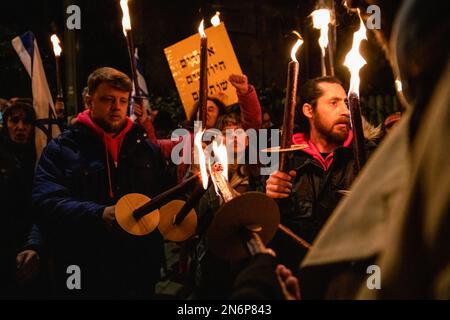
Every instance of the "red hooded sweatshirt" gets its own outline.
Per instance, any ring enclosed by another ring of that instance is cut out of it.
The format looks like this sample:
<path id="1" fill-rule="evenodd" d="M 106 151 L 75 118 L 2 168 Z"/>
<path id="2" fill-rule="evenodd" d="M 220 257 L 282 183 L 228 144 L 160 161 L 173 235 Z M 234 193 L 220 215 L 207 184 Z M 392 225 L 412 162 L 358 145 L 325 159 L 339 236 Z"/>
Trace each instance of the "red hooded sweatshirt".
<path id="1" fill-rule="evenodd" d="M 309 146 L 301 151 L 305 152 L 310 155 L 320 163 L 325 172 L 330 168 L 333 161 L 334 152 L 332 152 L 324 159 L 318 149 L 312 141 L 303 133 L 298 133 L 293 136 L 292 140 L 294 144 L 298 145 L 302 144 L 306 144 Z M 348 137 L 344 143 L 342 147 L 349 147 L 353 139 L 353 133 L 350 129 Z"/>
<path id="2" fill-rule="evenodd" d="M 98 136 L 105 146 L 106 151 L 112 158 L 114 162 L 116 169 L 118 164 L 118 157 L 125 135 L 129 132 L 132 127 L 133 123 L 131 119 L 127 118 L 127 123 L 124 129 L 119 133 L 115 135 L 107 133 L 91 119 L 90 114 L 90 110 L 86 110 L 77 116 L 77 121 L 85 125 L 89 128 Z M 110 171 L 109 157 L 106 155 L 106 161 L 108 169 L 108 173 L 110 194 L 111 197 L 115 197 L 112 191 Z"/>

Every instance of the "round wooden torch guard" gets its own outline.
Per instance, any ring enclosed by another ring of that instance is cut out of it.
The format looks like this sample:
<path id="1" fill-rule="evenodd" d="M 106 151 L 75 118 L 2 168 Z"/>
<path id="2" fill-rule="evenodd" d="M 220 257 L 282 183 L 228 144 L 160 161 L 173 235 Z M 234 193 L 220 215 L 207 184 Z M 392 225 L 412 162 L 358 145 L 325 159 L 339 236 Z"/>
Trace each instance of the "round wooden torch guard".
<path id="1" fill-rule="evenodd" d="M 180 200 L 174 200 L 160 208 L 160 222 L 158 228 L 164 239 L 175 242 L 182 242 L 186 240 L 195 235 L 197 226 L 197 214 L 193 208 L 178 226 L 175 222 L 175 220 L 182 207 L 184 206 L 185 202 Z"/>
<path id="2" fill-rule="evenodd" d="M 248 257 L 249 253 L 244 239 L 245 233 L 254 232 L 258 234 L 265 245 L 274 237 L 280 222 L 280 216 L 278 207 L 276 203 L 273 199 L 268 198 L 265 194 L 256 192 L 248 192 L 226 203 L 218 210 L 212 223 L 208 230 L 207 236 L 210 249 L 214 255 L 231 262 L 238 261 Z"/>
<path id="3" fill-rule="evenodd" d="M 160 221 L 160 214 L 159 210 L 155 210 L 138 220 L 133 217 L 133 211 L 141 207 L 150 201 L 150 198 L 144 195 L 140 194 L 128 194 L 121 198 L 117 204 L 115 213 L 117 221 L 121 228 L 127 232 L 133 235 L 138 236 L 143 236 L 148 234 L 154 231 L 157 227 Z"/>

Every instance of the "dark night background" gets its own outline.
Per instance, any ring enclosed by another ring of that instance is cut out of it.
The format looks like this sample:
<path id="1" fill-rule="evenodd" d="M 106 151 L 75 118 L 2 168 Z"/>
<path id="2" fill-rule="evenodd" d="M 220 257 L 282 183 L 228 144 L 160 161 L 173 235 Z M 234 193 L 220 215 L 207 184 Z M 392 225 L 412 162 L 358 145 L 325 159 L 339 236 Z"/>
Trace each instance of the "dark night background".
<path id="1" fill-rule="evenodd" d="M 300 65 L 300 85 L 307 79 L 320 75 L 320 50 L 317 43 L 319 32 L 312 29 L 312 21 L 308 16 L 315 8 L 316 0 L 279 1 L 259 0 L 161 1 L 130 0 L 129 5 L 133 28 L 134 41 L 145 69 L 145 76 L 151 95 L 151 102 L 154 108 L 169 110 L 176 121 L 183 112 L 163 49 L 197 32 L 198 25 L 202 17 L 198 9 L 202 7 L 207 20 L 217 11 L 221 11 L 221 19 L 225 23 L 243 72 L 247 74 L 251 83 L 257 87 L 262 106 L 282 114 L 287 65 L 290 58 L 290 50 L 295 40 L 291 33 L 293 29 L 299 30 L 305 40 L 299 56 Z M 0 97 L 7 99 L 14 96 L 31 97 L 31 85 L 28 76 L 10 42 L 14 37 L 29 30 L 33 31 L 37 38 L 51 91 L 55 93 L 55 68 L 53 51 L 49 39 L 52 33 L 57 33 L 63 44 L 63 71 L 66 75 L 65 88 L 66 104 L 71 114 L 80 106 L 80 95 L 90 72 L 100 66 L 111 66 L 130 74 L 129 58 L 121 23 L 122 14 L 118 0 L 44 0 L 32 1 L 17 0 L 1 2 L 0 7 Z M 368 63 L 361 71 L 361 94 L 363 101 L 363 112 L 372 123 L 377 124 L 388 114 L 397 109 L 392 76 L 388 63 L 369 31 L 369 42 L 363 42 L 362 53 Z M 337 42 L 335 65 L 337 75 L 348 85 L 349 73 L 342 65 L 345 56 L 351 45 L 353 32 L 359 27 L 357 16 L 347 13 L 340 0 L 335 2 L 337 21 Z M 76 3 L 81 9 L 81 30 L 69 31 L 65 27 L 67 17 L 66 7 Z M 66 58 L 68 37 L 73 39 L 73 62 Z M 67 71 L 71 65 L 73 73 Z"/>

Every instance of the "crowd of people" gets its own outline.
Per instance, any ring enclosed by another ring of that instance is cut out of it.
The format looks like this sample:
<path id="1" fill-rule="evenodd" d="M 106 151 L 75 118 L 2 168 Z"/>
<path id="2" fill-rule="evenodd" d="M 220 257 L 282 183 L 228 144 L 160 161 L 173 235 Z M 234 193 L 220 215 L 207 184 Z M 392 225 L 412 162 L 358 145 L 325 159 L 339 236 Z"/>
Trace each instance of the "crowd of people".
<path id="1" fill-rule="evenodd" d="M 239 109 L 226 107 L 218 97 L 207 97 L 205 129 L 216 129 L 234 142 L 228 165 L 228 184 L 236 197 L 251 191 L 262 192 L 277 203 L 282 224 L 312 247 L 301 247 L 281 232 L 277 232 L 272 240 L 264 245 L 258 237 L 248 239 L 249 257 L 242 261 L 227 261 L 211 252 L 207 231 L 224 201 L 212 184 L 195 205 L 197 216 L 196 236 L 186 241 L 182 252 L 186 285 L 191 286 L 193 299 L 285 299 L 450 298 L 449 240 L 448 152 L 444 143 L 449 136 L 448 91 L 448 45 L 438 51 L 439 37 L 449 31 L 449 19 L 433 19 L 434 12 L 445 12 L 439 3 L 431 8 L 419 1 L 404 1 L 403 5 L 389 7 L 386 18 L 389 23 L 376 37 L 386 52 L 395 76 L 402 80 L 403 90 L 400 94 L 406 110 L 404 115 L 397 113 L 388 117 L 379 132 L 364 124 L 365 148 L 370 160 L 360 171 L 357 167 L 346 89 L 338 77 L 320 77 L 307 80 L 301 88 L 296 131 L 292 138 L 292 145 L 303 145 L 289 158 L 288 172 L 276 171 L 269 176 L 260 175 L 261 165 L 239 161 L 253 147 L 244 131 L 274 128 L 269 113 L 261 106 L 254 87 L 250 84 L 246 75 L 231 75 L 229 79 L 239 98 Z M 55 106 L 62 134 L 49 142 L 37 159 L 34 141 L 36 114 L 30 100 L 17 98 L 1 101 L 2 126 L 0 140 L 0 194 L 2 201 L 3 231 L 0 235 L 0 298 L 117 299 L 153 299 L 165 260 L 163 236 L 158 229 L 144 236 L 132 236 L 117 224 L 116 204 L 125 195 L 138 193 L 153 198 L 200 172 L 198 166 L 185 159 L 175 167 L 171 162 L 173 152 L 184 139 L 194 141 L 194 132 L 179 140 L 167 138 L 167 134 L 155 129 L 155 117 L 135 98 L 133 112 L 134 121 L 128 116 L 133 83 L 126 74 L 113 68 L 102 67 L 89 74 L 83 98 L 84 110 L 68 123 L 60 100 Z M 382 287 L 373 290 L 367 286 L 367 269 L 376 265 L 382 272 Z M 71 286 L 70 276 L 73 265 L 81 271 L 79 283 Z M 349 8 L 366 5 L 362 2 L 347 1 Z M 195 146 L 191 143 L 191 149 L 182 151 L 193 155 Z M 423 59 L 431 53 L 434 59 Z"/>

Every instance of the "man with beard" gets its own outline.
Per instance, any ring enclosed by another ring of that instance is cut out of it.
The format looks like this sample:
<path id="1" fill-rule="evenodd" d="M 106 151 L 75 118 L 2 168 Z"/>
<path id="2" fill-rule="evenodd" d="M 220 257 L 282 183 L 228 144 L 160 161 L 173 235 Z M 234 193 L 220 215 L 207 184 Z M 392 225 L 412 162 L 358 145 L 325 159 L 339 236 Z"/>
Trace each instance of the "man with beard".
<path id="1" fill-rule="evenodd" d="M 159 280 L 163 249 L 162 237 L 157 230 L 144 237 L 134 237 L 118 229 L 115 219 L 115 205 L 120 198 L 129 193 L 140 193 L 152 197 L 160 193 L 163 189 L 165 167 L 159 149 L 148 141 L 142 128 L 126 117 L 132 84 L 128 76 L 114 68 L 99 68 L 90 75 L 88 81 L 87 110 L 78 115 L 76 124 L 49 143 L 42 155 L 37 169 L 33 190 L 33 202 L 37 210 L 37 214 L 53 250 L 56 273 L 57 298 L 86 298 L 93 299 L 116 298 L 152 298 L 155 283 Z"/>
<path id="2" fill-rule="evenodd" d="M 301 109 L 300 122 L 301 132 L 293 135 L 293 143 L 308 145 L 305 149 L 295 152 L 291 165 L 292 171 L 288 174 L 277 171 L 271 175 L 266 184 L 266 194 L 273 199 L 281 199 L 279 203 L 282 222 L 305 240 L 312 242 L 342 197 L 342 190 L 348 190 L 356 175 L 354 157 L 351 146 L 353 137 L 350 127 L 349 110 L 347 106 L 347 95 L 340 81 L 334 77 L 322 77 L 308 80 L 300 91 L 304 103 Z M 293 268 L 297 266 L 302 257 L 301 253 L 296 257 L 292 254 L 293 250 L 286 249 L 292 246 L 285 244 L 283 235 L 278 234 L 272 244 L 282 262 Z"/>
<path id="3" fill-rule="evenodd" d="M 300 276 L 302 296 L 307 299 L 450 299 L 450 242 L 448 237 L 450 226 L 450 173 L 448 145 L 450 134 L 450 76 L 449 43 L 441 41 L 450 33 L 450 15 L 443 2 L 435 2 L 431 5 L 425 1 L 414 0 L 404 1 L 347 0 L 348 6 L 365 12 L 368 5 L 377 4 L 381 9 L 383 27 L 374 34 L 384 49 L 392 66 L 395 78 L 401 80 L 403 91 L 399 91 L 399 97 L 406 110 L 395 130 L 389 134 L 367 164 L 361 175 L 352 187 L 350 196 L 341 202 L 317 238 L 312 249 L 301 265 Z"/>
<path id="4" fill-rule="evenodd" d="M 398 92 L 406 111 L 394 132 L 388 136 L 372 157 L 353 186 L 350 195 L 341 202 L 320 233 L 300 267 L 301 294 L 304 299 L 450 299 L 450 243 L 447 238 L 450 222 L 449 182 L 450 178 L 448 147 L 435 141 L 447 141 L 450 134 L 449 81 L 450 83 L 449 44 L 442 45 L 442 40 L 450 31 L 449 12 L 443 3 L 437 2 L 430 6 L 427 2 L 416 0 L 394 2 L 381 0 L 377 1 L 347 0 L 347 5 L 352 8 L 359 8 L 363 13 L 369 4 L 379 4 L 384 17 L 383 28 L 374 34 L 387 54 L 395 76 L 402 82 L 403 91 Z M 386 45 L 389 38 L 390 46 Z"/>

